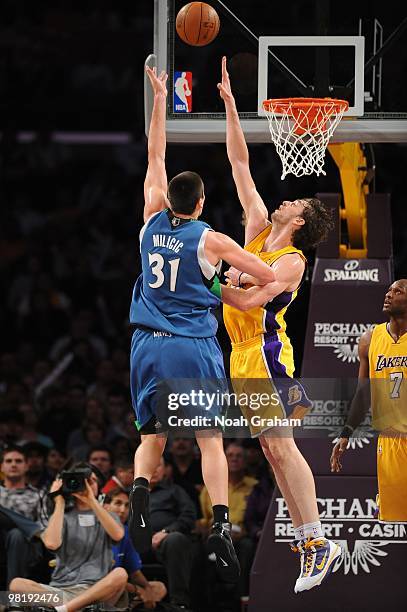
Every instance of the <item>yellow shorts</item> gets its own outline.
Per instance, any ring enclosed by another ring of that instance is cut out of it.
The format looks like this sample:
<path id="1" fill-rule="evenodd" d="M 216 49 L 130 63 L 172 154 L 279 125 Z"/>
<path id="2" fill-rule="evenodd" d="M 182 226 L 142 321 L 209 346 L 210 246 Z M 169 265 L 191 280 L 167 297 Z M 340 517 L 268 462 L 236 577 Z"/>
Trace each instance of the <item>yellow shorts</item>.
<path id="1" fill-rule="evenodd" d="M 379 521 L 388 522 L 407 522 L 407 436 L 402 434 L 395 433 L 394 435 L 386 434 L 381 434 L 378 439 L 377 450 L 377 461 L 378 483 L 379 495 L 378 493 Z"/>
<path id="2" fill-rule="evenodd" d="M 238 395 L 239 405 L 243 415 L 247 420 L 252 436 L 256 437 L 273 427 L 288 426 L 288 419 L 302 419 L 312 405 L 299 381 L 288 375 L 285 368 L 278 359 L 281 352 L 281 344 L 273 341 L 264 343 L 262 337 L 257 337 L 234 345 L 233 344 L 230 363 L 230 373 L 234 391 Z"/>

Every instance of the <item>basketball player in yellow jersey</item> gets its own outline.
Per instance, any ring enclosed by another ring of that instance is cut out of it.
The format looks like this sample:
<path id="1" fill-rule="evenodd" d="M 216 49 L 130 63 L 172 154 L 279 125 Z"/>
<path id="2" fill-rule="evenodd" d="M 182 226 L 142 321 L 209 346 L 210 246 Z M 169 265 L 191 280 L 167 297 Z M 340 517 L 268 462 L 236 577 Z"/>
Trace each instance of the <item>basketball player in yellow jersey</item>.
<path id="1" fill-rule="evenodd" d="M 341 468 L 341 457 L 348 445 L 348 439 L 356 428 L 363 420 L 370 406 L 372 410 L 372 427 L 380 432 L 377 448 L 377 459 L 379 520 L 383 522 L 407 522 L 407 278 L 393 282 L 386 294 L 382 311 L 389 316 L 389 322 L 378 325 L 362 335 L 359 344 L 359 383 L 346 424 L 331 456 L 331 470 L 338 473 Z"/>
<path id="2" fill-rule="evenodd" d="M 222 287 L 222 300 L 224 304 L 224 320 L 232 343 L 231 376 L 236 386 L 252 387 L 253 392 L 273 386 L 273 378 L 278 384 L 277 389 L 284 388 L 277 406 L 268 405 L 263 412 L 271 416 L 289 416 L 303 413 L 310 403 L 300 384 L 293 380 L 294 364 L 292 347 L 286 333 L 284 317 L 287 308 L 296 296 L 306 265 L 302 250 L 314 247 L 325 238 L 332 225 L 331 217 L 320 200 L 307 198 L 284 202 L 272 214 L 270 223 L 267 209 L 256 188 L 250 172 L 248 152 L 231 88 L 226 66 L 226 58 L 222 59 L 222 80 L 218 87 L 226 108 L 227 126 L 227 151 L 239 197 L 245 213 L 245 249 L 257 255 L 271 266 L 275 274 L 275 281 L 265 285 L 233 268 L 226 274 L 234 287 Z M 264 453 L 272 467 L 280 490 L 286 502 L 294 528 L 293 550 L 300 553 L 301 571 L 295 585 L 295 592 L 308 590 L 320 584 L 327 577 L 335 559 L 342 553 L 338 545 L 324 538 L 318 511 L 314 479 L 311 470 L 294 442 L 291 430 L 268 426 L 266 419 L 259 427 L 253 427 L 252 434 L 258 437 Z M 238 287 L 252 285 L 244 290 Z"/>

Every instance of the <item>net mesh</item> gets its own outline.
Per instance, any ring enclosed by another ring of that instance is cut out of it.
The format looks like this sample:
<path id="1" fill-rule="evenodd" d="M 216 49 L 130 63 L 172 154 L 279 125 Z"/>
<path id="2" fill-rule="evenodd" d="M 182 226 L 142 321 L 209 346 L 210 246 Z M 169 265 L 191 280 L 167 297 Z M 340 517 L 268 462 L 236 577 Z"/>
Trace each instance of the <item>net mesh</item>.
<path id="1" fill-rule="evenodd" d="M 291 173 L 298 177 L 314 173 L 318 175 L 325 174 L 324 167 L 326 148 L 332 135 L 348 106 L 348 102 L 342 100 L 326 99 L 307 99 L 295 98 L 284 100 L 278 99 L 265 101 L 263 105 L 268 121 L 271 137 L 282 162 L 282 180 L 287 174 Z"/>

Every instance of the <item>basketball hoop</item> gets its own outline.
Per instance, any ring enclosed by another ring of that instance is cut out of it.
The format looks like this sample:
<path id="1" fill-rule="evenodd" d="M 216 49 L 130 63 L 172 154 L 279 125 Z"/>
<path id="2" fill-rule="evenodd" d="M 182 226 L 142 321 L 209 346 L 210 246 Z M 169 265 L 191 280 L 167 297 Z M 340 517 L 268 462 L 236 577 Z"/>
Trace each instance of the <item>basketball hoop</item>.
<path id="1" fill-rule="evenodd" d="M 271 137 L 282 162 L 283 169 L 281 179 L 284 179 L 287 174 L 291 173 L 298 177 L 311 174 L 315 171 L 316 175 L 326 174 L 323 168 L 326 148 L 333 133 L 349 105 L 348 101 L 328 98 L 286 98 L 265 100 L 263 106 L 268 120 Z"/>

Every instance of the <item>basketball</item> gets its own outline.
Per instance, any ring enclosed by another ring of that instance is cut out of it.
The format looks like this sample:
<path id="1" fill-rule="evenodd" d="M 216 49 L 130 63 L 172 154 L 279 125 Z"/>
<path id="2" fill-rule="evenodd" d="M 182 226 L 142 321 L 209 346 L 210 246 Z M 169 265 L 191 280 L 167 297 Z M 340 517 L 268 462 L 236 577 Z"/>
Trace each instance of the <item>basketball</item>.
<path id="1" fill-rule="evenodd" d="M 212 42 L 218 34 L 220 26 L 220 19 L 215 9 L 207 3 L 201 2 L 192 2 L 182 7 L 176 18 L 176 30 L 180 38 L 186 43 L 192 46 L 204 46 Z"/>

